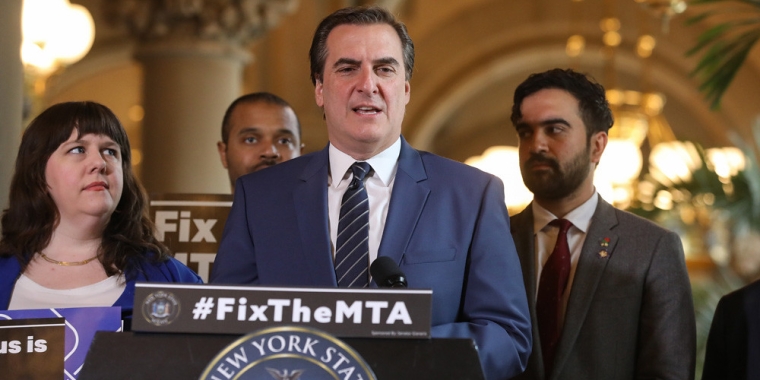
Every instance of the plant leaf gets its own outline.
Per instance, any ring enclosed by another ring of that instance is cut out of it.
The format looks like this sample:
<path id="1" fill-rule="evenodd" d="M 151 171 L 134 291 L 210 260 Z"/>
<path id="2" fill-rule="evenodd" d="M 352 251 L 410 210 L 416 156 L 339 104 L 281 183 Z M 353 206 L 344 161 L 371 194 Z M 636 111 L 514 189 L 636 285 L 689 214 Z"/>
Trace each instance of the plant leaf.
<path id="1" fill-rule="evenodd" d="M 700 83 L 699 88 L 713 109 L 719 108 L 721 99 L 751 50 L 760 38 L 760 0 L 693 0 L 688 3 L 692 6 L 700 6 L 711 7 L 687 20 L 686 25 L 692 25 L 720 17 L 722 21 L 708 29 L 699 36 L 696 43 L 684 54 L 688 56 L 702 54 L 691 74 L 699 79 Z M 729 5 L 742 5 L 733 7 L 726 7 Z M 719 8 L 718 3 L 726 5 Z"/>

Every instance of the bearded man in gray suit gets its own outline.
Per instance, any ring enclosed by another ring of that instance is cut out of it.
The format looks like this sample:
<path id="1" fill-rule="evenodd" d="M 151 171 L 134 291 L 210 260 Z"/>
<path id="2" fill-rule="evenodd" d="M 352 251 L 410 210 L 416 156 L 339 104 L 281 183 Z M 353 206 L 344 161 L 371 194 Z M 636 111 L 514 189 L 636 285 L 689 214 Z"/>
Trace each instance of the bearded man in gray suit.
<path id="1" fill-rule="evenodd" d="M 593 185 L 594 171 L 608 142 L 607 132 L 613 123 L 613 118 L 602 86 L 582 74 L 569 70 L 555 69 L 532 75 L 516 88 L 511 119 L 518 133 L 520 163 L 523 181 L 534 196 L 533 202 L 522 212 L 511 218 L 511 230 L 521 261 L 532 321 L 534 346 L 526 372 L 516 379 L 604 379 L 694 379 L 696 327 L 690 284 L 679 237 L 651 222 L 615 208 L 601 198 Z"/>

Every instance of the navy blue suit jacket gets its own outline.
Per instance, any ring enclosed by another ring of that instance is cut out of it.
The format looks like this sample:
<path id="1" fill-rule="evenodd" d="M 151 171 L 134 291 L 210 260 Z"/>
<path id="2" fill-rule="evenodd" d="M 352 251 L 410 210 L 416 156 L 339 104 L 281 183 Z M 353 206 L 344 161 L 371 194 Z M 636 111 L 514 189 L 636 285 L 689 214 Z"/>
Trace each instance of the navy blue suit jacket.
<path id="1" fill-rule="evenodd" d="M 717 306 L 711 326 L 708 338 L 702 380 L 739 380 L 760 379 L 760 362 L 756 359 L 760 358 L 760 280 L 722 297 Z"/>
<path id="2" fill-rule="evenodd" d="M 487 379 L 505 379 L 524 371 L 531 348 L 531 325 L 520 265 L 509 230 L 509 219 L 504 202 L 503 184 L 498 178 L 457 162 L 411 148 L 402 137 L 402 146 L 379 255 L 391 257 L 406 275 L 410 288 L 429 288 L 433 290 L 432 321 L 432 337 L 472 338 L 477 345 Z M 321 287 L 337 287 L 333 262 L 327 206 L 328 148 L 242 177 L 237 181 L 234 200 L 211 276 L 212 283 Z"/>

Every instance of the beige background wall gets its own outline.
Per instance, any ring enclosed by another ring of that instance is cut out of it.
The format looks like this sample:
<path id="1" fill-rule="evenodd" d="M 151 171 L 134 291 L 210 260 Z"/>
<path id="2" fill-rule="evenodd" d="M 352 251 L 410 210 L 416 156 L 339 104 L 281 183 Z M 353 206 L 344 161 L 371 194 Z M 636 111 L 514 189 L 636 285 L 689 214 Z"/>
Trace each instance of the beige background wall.
<path id="1" fill-rule="evenodd" d="M 0 209 L 6 208 L 11 175 L 13 171 L 14 163 L 21 132 L 22 120 L 23 75 L 20 57 L 21 36 L 20 25 L 20 17 L 22 0 L 7 0 L 0 3 L 0 25 L 4 25 L 0 34 L 0 84 Z"/>

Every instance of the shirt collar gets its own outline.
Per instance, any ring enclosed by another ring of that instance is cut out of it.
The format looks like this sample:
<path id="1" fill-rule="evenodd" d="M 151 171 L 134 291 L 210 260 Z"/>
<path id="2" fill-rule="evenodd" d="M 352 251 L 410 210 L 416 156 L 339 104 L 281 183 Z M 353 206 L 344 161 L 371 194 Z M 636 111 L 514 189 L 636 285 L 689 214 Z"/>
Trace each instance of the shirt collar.
<path id="1" fill-rule="evenodd" d="M 564 218 L 569 221 L 578 229 L 583 233 L 587 233 L 594 213 L 598 203 L 598 195 L 596 191 L 594 191 L 593 195 L 585 202 L 567 214 Z M 535 202 L 532 202 L 532 208 L 534 219 L 534 234 L 542 230 L 552 221 L 558 217 Z"/>
<path id="2" fill-rule="evenodd" d="M 389 186 L 395 174 L 401 146 L 401 141 L 400 137 L 390 146 L 383 151 L 372 157 L 366 160 L 371 166 L 374 172 L 373 177 L 378 179 L 382 182 L 384 186 Z M 330 170 L 329 185 L 337 188 L 341 182 L 349 177 L 348 170 L 353 163 L 357 161 L 331 144 L 328 149 Z M 335 177 L 338 181 L 333 181 L 333 173 L 343 173 Z"/>

